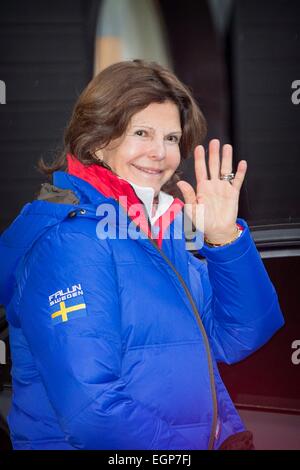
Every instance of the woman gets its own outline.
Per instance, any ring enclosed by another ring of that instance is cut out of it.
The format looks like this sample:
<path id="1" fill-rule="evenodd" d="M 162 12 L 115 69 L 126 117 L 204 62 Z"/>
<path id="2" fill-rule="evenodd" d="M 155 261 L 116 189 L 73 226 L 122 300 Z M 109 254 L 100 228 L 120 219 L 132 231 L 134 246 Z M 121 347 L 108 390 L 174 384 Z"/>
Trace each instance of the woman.
<path id="1" fill-rule="evenodd" d="M 231 363 L 241 360 L 263 345 L 284 324 L 277 297 L 244 221 L 237 218 L 239 192 L 246 172 L 246 161 L 239 162 L 235 178 L 232 172 L 232 148 L 228 144 L 223 147 L 221 164 L 219 140 L 210 141 L 208 169 L 205 162 L 203 146 L 198 145 L 205 133 L 205 121 L 189 91 L 171 72 L 156 64 L 136 60 L 114 64 L 96 76 L 80 96 L 65 135 L 65 148 L 61 157 L 50 167 L 41 162 L 42 169 L 53 177 L 53 185 L 46 183 L 36 201 L 25 206 L 19 216 L 1 238 L 1 273 L 0 300 L 6 307 L 13 363 L 13 402 L 8 420 L 14 449 L 195 449 L 252 448 L 251 433 L 247 432 L 220 378 L 215 361 Z M 199 208 L 204 207 L 204 245 L 201 250 L 207 262 L 196 259 L 186 250 L 182 224 L 184 203 L 176 195 L 176 182 L 198 234 L 202 227 Z M 194 148 L 195 152 L 196 193 L 187 182 L 179 181 L 177 170 L 181 158 L 186 158 Z"/>

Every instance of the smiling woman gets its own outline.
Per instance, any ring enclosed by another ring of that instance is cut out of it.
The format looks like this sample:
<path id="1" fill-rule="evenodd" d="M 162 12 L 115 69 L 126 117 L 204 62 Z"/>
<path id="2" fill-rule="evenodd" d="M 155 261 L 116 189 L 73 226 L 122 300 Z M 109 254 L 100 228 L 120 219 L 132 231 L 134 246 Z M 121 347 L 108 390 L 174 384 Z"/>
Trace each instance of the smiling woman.
<path id="1" fill-rule="evenodd" d="M 129 164 L 134 163 L 129 176 L 135 175 L 133 182 L 141 183 L 147 172 L 137 171 L 137 166 L 147 170 L 161 170 L 164 153 L 167 152 L 167 165 L 171 163 L 172 169 L 166 170 L 158 178 L 166 192 L 179 195 L 176 183 L 179 179 L 176 170 L 181 160 L 191 155 L 196 145 L 204 139 L 206 132 L 206 121 L 187 87 L 181 83 L 173 73 L 157 64 L 135 60 L 116 63 L 105 69 L 92 80 L 77 102 L 70 122 L 65 133 L 65 149 L 52 165 L 47 165 L 41 160 L 39 166 L 42 172 L 51 176 L 54 171 L 67 168 L 66 154 L 70 153 L 85 165 L 95 163 L 107 166 L 112 170 L 121 169 L 121 176 L 129 175 Z M 148 149 L 152 155 L 146 165 Z M 151 164 L 154 160 L 157 152 L 158 163 Z M 127 163 L 123 162 L 125 152 Z"/>
<path id="2" fill-rule="evenodd" d="M 36 201 L 26 205 L 19 216 L 0 239 L 0 302 L 6 306 L 13 363 L 13 401 L 8 420 L 13 446 L 19 449 L 253 449 L 252 434 L 246 429 L 229 396 L 218 372 L 217 360 L 230 364 L 243 359 L 262 346 L 284 323 L 276 294 L 256 249 L 246 222 L 237 218 L 239 194 L 247 168 L 246 161 L 239 162 L 235 175 L 232 168 L 232 146 L 224 145 L 222 151 L 218 139 L 210 141 L 207 168 L 202 142 L 206 129 L 205 121 L 189 90 L 168 70 L 157 64 L 135 60 L 112 65 L 95 77 L 79 97 L 66 131 L 64 151 L 52 165 L 40 163 L 41 170 L 52 177 L 51 184 L 45 183 Z M 196 214 L 204 207 L 204 244 L 200 251 L 206 262 L 193 257 L 186 249 L 182 222 L 186 207 L 196 230 L 201 230 Z M 196 188 L 178 179 L 179 161 L 188 157 L 194 151 Z M 98 230 L 104 220 L 105 230 Z"/>
<path id="3" fill-rule="evenodd" d="M 179 144 L 181 133 L 181 128 L 180 117 L 177 105 L 169 100 L 162 103 L 152 103 L 142 110 L 136 113 L 132 118 L 123 136 L 101 150 L 97 150 L 95 154 L 99 159 L 109 165 L 114 172 L 125 179 L 139 185 L 152 187 L 157 196 L 162 186 L 173 176 L 180 162 L 180 153 Z"/>

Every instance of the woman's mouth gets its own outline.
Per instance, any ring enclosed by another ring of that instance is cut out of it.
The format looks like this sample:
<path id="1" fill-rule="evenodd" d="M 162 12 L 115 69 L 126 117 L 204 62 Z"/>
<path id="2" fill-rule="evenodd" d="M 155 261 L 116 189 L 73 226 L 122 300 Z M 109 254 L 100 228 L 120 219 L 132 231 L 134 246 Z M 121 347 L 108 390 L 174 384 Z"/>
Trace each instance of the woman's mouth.
<path id="1" fill-rule="evenodd" d="M 163 171 L 164 170 L 160 170 L 151 168 L 147 168 L 143 167 L 133 164 L 131 165 L 133 166 L 140 171 L 145 172 L 143 173 L 154 175 L 158 175 L 162 173 Z"/>

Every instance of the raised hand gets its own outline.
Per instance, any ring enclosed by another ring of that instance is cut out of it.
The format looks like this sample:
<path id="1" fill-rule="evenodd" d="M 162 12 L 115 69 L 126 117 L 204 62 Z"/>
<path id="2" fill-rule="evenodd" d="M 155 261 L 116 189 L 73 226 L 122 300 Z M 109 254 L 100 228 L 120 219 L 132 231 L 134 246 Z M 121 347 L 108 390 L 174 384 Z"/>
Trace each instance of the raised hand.
<path id="1" fill-rule="evenodd" d="M 240 190 L 247 170 L 247 163 L 244 159 L 239 162 L 235 176 L 231 182 L 220 179 L 220 176 L 232 173 L 232 146 L 227 144 L 223 146 L 222 153 L 222 159 L 220 159 L 220 142 L 216 139 L 212 139 L 209 144 L 209 153 L 208 166 L 210 178 L 208 176 L 207 168 L 205 160 L 205 151 L 202 145 L 197 146 L 194 153 L 195 163 L 196 187 L 196 192 L 188 182 L 181 180 L 177 184 L 184 197 L 185 203 L 189 205 L 188 212 L 192 218 L 193 223 L 197 230 L 203 231 L 206 238 L 213 243 L 222 244 L 227 242 L 234 237 L 236 230 L 236 223 Z M 204 228 L 201 224 L 201 218 L 197 217 L 199 210 L 204 207 Z"/>

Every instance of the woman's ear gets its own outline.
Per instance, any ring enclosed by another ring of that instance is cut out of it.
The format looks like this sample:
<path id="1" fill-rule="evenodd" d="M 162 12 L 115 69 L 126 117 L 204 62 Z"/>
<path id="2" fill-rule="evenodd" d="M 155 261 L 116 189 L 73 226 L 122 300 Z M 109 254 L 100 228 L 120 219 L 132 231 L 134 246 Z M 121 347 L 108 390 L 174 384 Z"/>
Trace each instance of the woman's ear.
<path id="1" fill-rule="evenodd" d="M 102 150 L 97 149 L 93 152 L 95 153 L 93 154 L 96 160 L 100 161 L 98 162 L 103 162 L 104 159 L 103 158 Z"/>

